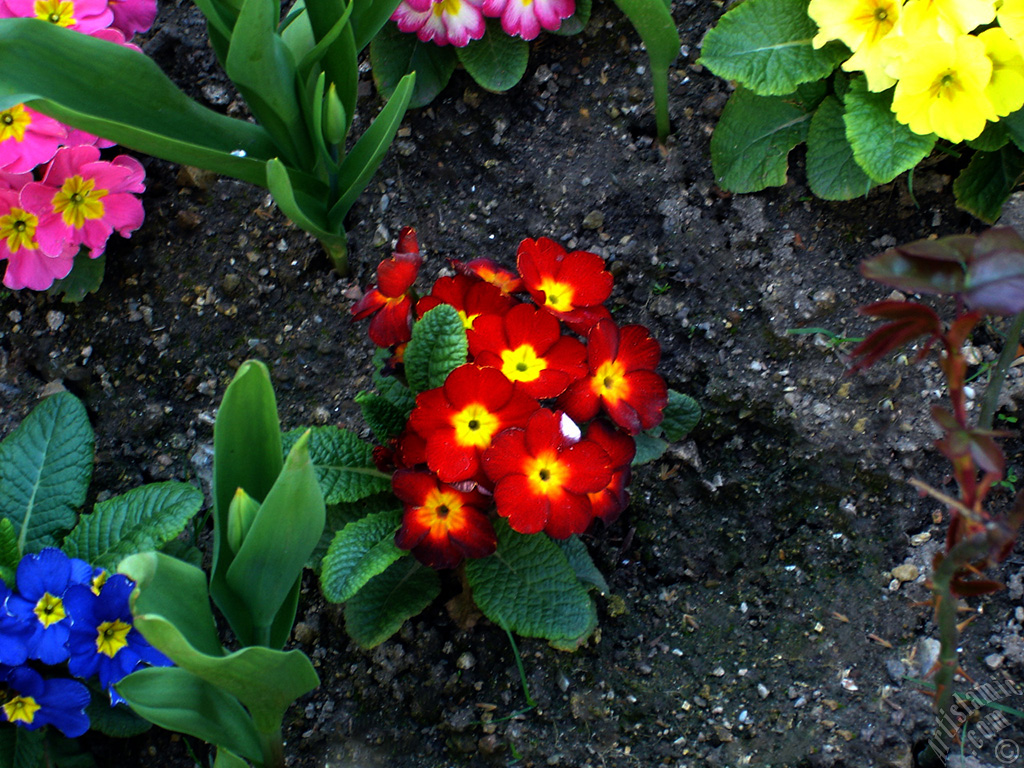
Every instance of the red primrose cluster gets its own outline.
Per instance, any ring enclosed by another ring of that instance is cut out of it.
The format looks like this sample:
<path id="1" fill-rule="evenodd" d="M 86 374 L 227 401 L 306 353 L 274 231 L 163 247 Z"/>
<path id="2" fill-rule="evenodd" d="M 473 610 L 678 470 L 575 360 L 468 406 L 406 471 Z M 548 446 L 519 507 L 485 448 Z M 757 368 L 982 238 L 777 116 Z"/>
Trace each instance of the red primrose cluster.
<path id="1" fill-rule="evenodd" d="M 414 229 L 404 228 L 392 257 L 380 262 L 377 283 L 352 309 L 354 319 L 370 318 L 369 335 L 376 345 L 391 349 L 398 369 L 415 320 L 442 303 L 458 311 L 468 337 L 469 361 L 451 372 L 441 387 L 419 393 L 403 434 L 376 453 L 383 468 L 393 471 L 393 490 L 406 509 L 395 543 L 433 568 L 453 568 L 465 558 L 487 557 L 497 549 L 490 515 L 494 512 L 521 534 L 545 533 L 559 540 L 586 531 L 594 519 L 612 523 L 627 505 L 631 463 L 636 449 L 633 436 L 662 422 L 668 387 L 655 370 L 660 358 L 660 347 L 643 325 L 618 326 L 605 305 L 614 281 L 598 254 L 567 250 L 548 238 L 522 240 L 514 273 L 485 258 L 452 265 L 458 274 L 436 280 L 429 295 L 417 299 L 413 286 L 422 263 Z"/>

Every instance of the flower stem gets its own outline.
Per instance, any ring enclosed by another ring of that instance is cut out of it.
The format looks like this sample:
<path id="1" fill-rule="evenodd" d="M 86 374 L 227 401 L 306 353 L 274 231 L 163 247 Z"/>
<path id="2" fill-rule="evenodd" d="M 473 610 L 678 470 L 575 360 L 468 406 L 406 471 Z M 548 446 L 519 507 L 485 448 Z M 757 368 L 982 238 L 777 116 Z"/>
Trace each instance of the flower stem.
<path id="1" fill-rule="evenodd" d="M 258 732 L 262 753 L 262 768 L 284 768 L 285 766 L 282 729 L 279 727 L 272 732 Z"/>
<path id="2" fill-rule="evenodd" d="M 338 276 L 347 276 L 349 272 L 348 265 L 348 245 L 346 240 L 343 235 L 342 237 L 329 241 L 321 239 L 320 242 L 331 261 Z"/>

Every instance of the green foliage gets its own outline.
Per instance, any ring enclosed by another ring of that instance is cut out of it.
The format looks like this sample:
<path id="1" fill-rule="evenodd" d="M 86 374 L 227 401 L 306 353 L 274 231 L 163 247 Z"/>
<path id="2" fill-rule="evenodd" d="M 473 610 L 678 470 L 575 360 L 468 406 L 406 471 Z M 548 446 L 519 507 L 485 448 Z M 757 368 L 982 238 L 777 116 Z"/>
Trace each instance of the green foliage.
<path id="1" fill-rule="evenodd" d="M 49 296 L 63 296 L 62 301 L 69 303 L 81 302 L 87 294 L 97 292 L 102 282 L 105 271 L 106 253 L 94 258 L 90 257 L 88 250 L 82 247 L 75 256 L 71 272 L 66 277 L 56 280 L 47 292 Z"/>
<path id="2" fill-rule="evenodd" d="M 478 607 L 491 620 L 500 626 L 523 636 L 543 638 L 560 647 L 574 647 L 586 640 L 596 627 L 597 619 L 594 604 L 562 549 L 547 536 L 518 534 L 502 521 L 495 525 L 499 552 L 486 558 L 467 561 L 465 568 L 466 578 Z"/>
<path id="3" fill-rule="evenodd" d="M 416 108 L 426 106 L 445 88 L 458 63 L 458 58 L 452 46 L 438 46 L 432 43 L 423 43 L 413 34 L 402 33 L 394 22 L 386 24 L 370 44 L 370 56 L 374 81 L 378 91 L 386 97 L 390 98 L 403 78 L 409 73 L 416 73 L 415 87 L 410 98 L 409 107 Z"/>
<path id="4" fill-rule="evenodd" d="M 46 399 L 29 414 L 19 427 L 0 443 L 0 515 L 10 520 L 17 535 L 18 550 L 22 554 L 37 552 L 47 546 L 58 545 L 61 535 L 73 527 L 77 518 L 76 510 L 84 503 L 92 471 L 93 455 L 93 434 L 84 406 L 71 393 L 61 392 Z"/>
<path id="5" fill-rule="evenodd" d="M 326 504 L 355 502 L 373 495 L 390 489 L 390 476 L 377 470 L 373 461 L 372 446 L 362 440 L 352 431 L 332 426 L 311 428 L 309 450 Z M 293 430 L 284 434 L 284 448 L 290 448 L 305 430 Z"/>
<path id="6" fill-rule="evenodd" d="M 122 558 L 135 553 L 159 549 L 177 537 L 202 506 L 202 493 L 191 485 L 175 482 L 165 482 L 145 486 L 97 504 L 91 514 L 82 517 L 75 529 L 64 539 L 63 549 L 69 556 L 80 558 L 97 567 L 114 570 Z"/>
<path id="7" fill-rule="evenodd" d="M 711 140 L 712 163 L 717 182 L 725 188 L 735 192 L 755 192 L 770 186 L 782 186 L 786 179 L 788 153 L 807 138 L 811 113 L 794 100 L 776 96 L 761 96 L 740 85 L 726 105 Z"/>
<path id="8" fill-rule="evenodd" d="M 659 143 L 664 143 L 670 130 L 668 107 L 668 68 L 679 52 L 681 41 L 668 3 L 661 0 L 615 0 L 616 4 L 638 32 L 647 50 L 651 71 Z"/>
<path id="9" fill-rule="evenodd" d="M 345 612 L 346 629 L 352 638 L 363 648 L 371 648 L 379 644 L 396 632 L 407 619 L 421 612 L 440 594 L 440 581 L 437 572 L 406 556 L 394 562 L 383 572 L 374 577 L 355 595 L 346 603 Z"/>
<path id="10" fill-rule="evenodd" d="M 935 145 L 936 137 L 932 135 L 923 136 L 913 132 L 905 125 L 897 121 L 891 109 L 892 93 L 888 91 L 877 93 L 868 91 L 864 82 L 859 79 L 853 81 L 845 98 L 846 110 L 844 116 L 847 137 L 857 163 L 870 178 L 877 183 L 888 183 L 929 155 Z"/>
<path id="11" fill-rule="evenodd" d="M 1015 144 L 1008 144 L 992 152 L 976 151 L 968 165 L 954 182 L 954 191 L 957 201 L 957 206 L 985 222 L 993 223 L 1000 217 L 1004 202 L 1024 178 L 1024 153 Z"/>
<path id="12" fill-rule="evenodd" d="M 122 561 L 119 570 L 138 584 L 132 607 L 135 626 L 152 645 L 170 658 L 177 667 L 144 669 L 125 678 L 117 687 L 134 711 L 154 723 L 208 740 L 219 747 L 217 765 L 234 766 L 244 758 L 263 768 L 284 768 L 281 735 L 283 716 L 294 700 L 320 683 L 310 660 L 299 651 L 281 651 L 294 623 L 302 572 L 323 535 L 327 512 L 311 454 L 312 431 L 290 438 L 288 454 L 282 462 L 282 442 L 275 400 L 266 366 L 249 360 L 241 366 L 226 392 L 214 426 L 214 571 L 209 584 L 202 569 L 158 552 L 137 554 Z M 210 602 L 212 596 L 226 616 L 240 647 L 231 653 L 221 644 Z M 230 537 L 226 528 L 244 507 L 246 520 L 235 524 Z M 232 508 L 231 500 L 240 488 L 245 492 Z"/>
<path id="13" fill-rule="evenodd" d="M 350 149 L 346 137 L 355 109 L 359 50 L 377 33 L 397 4 L 397 0 L 307 0 L 297 3 L 289 22 L 280 29 L 280 5 L 268 0 L 200 0 L 199 7 L 207 18 L 210 42 L 229 77 L 245 99 L 258 124 L 221 115 L 186 97 L 144 53 L 31 19 L 0 19 L 0 109 L 29 100 L 43 113 L 136 150 L 179 163 L 198 166 L 270 189 L 283 213 L 320 240 L 341 273 L 348 269 L 344 217 L 379 165 L 413 93 L 414 76 L 404 77 L 397 83 L 392 97 L 369 129 Z M 74 292 L 86 291 L 94 274 L 83 274 Z"/>
<path id="14" fill-rule="evenodd" d="M 504 91 L 514 86 L 522 79 L 527 67 L 529 56 L 529 44 L 520 38 L 504 34 L 498 19 L 487 19 L 487 32 L 481 40 L 471 41 L 468 45 L 455 49 L 459 62 L 481 87 L 491 91 Z"/>
<path id="15" fill-rule="evenodd" d="M 723 16 L 718 25 L 705 35 L 699 62 L 724 79 L 740 81 L 748 89 L 761 96 L 784 96 L 793 92 L 799 85 L 828 77 L 838 64 L 850 54 L 842 44 L 832 43 L 817 50 L 811 46 L 817 27 L 807 14 L 807 0 L 748 0 Z"/>
<path id="16" fill-rule="evenodd" d="M 812 117 L 807 138 L 807 151 L 806 164 L 808 183 L 813 193 L 822 199 L 831 200 L 844 200 L 866 194 L 874 184 L 855 160 L 853 149 L 847 139 L 842 103 L 836 97 L 828 96 L 819 106 Z"/>
<path id="17" fill-rule="evenodd" d="M 415 324 L 404 356 L 406 376 L 411 391 L 416 393 L 442 386 L 449 373 L 467 361 L 468 342 L 463 322 L 454 308 L 446 304 L 441 304 L 429 311 Z"/>
<path id="18" fill-rule="evenodd" d="M 731 8 L 705 37 L 699 61 L 719 76 L 738 83 L 722 114 L 711 141 L 712 162 L 717 182 L 728 191 L 746 193 L 786 183 L 788 151 L 805 141 L 807 146 L 807 182 L 815 196 L 830 200 L 845 200 L 865 195 L 875 185 L 888 183 L 912 169 L 934 150 L 937 136 L 916 134 L 892 112 L 893 88 L 871 93 L 862 73 L 847 74 L 837 68 L 852 52 L 835 40 L 817 49 L 813 48 L 817 25 L 807 14 L 808 0 L 748 0 Z M 988 125 L 981 136 L 966 144 L 975 154 L 952 188 L 958 206 L 985 221 L 994 222 L 1011 192 L 1024 177 L 1024 146 L 1024 109 Z M 820 89 L 820 96 L 810 101 L 803 92 L 811 85 Z"/>
<path id="19" fill-rule="evenodd" d="M 337 532 L 322 562 L 321 569 L 321 586 L 325 597 L 332 602 L 344 602 L 350 599 L 368 582 L 405 554 L 394 544 L 394 535 L 401 525 L 402 511 L 398 509 L 368 515 L 347 525 Z"/>

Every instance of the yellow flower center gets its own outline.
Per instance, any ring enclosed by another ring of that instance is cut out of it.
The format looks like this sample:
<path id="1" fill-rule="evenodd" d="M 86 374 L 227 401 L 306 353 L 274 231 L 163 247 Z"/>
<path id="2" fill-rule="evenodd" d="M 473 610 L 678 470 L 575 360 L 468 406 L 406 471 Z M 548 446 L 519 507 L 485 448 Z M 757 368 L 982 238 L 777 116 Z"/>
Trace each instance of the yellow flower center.
<path id="1" fill-rule="evenodd" d="M 39 247 L 35 240 L 35 232 L 38 225 L 38 217 L 19 208 L 11 208 L 10 213 L 0 216 L 0 239 L 5 239 L 9 252 L 16 253 L 22 248 L 33 250 Z"/>
<path id="2" fill-rule="evenodd" d="M 83 227 L 86 220 L 98 219 L 103 217 L 105 210 L 104 205 L 101 199 L 108 194 L 108 190 L 103 189 L 95 190 L 95 179 L 86 179 L 76 174 L 66 180 L 59 191 L 53 197 L 51 203 L 55 212 L 61 213 L 64 223 L 77 229 Z"/>
<path id="3" fill-rule="evenodd" d="M 450 515 L 459 513 L 462 508 L 462 502 L 457 493 L 439 489 L 432 489 L 428 494 L 425 500 L 423 507 L 436 518 L 436 523 L 443 523 Z"/>
<path id="4" fill-rule="evenodd" d="M 468 406 L 454 416 L 452 423 L 455 429 L 456 442 L 461 446 L 483 448 L 490 445 L 493 435 L 497 432 L 500 425 L 499 419 L 482 405 L 477 402 Z"/>
<path id="5" fill-rule="evenodd" d="M 501 352 L 502 366 L 502 373 L 511 381 L 519 381 L 528 382 L 535 381 L 547 367 L 544 357 L 538 357 L 532 345 L 524 344 L 514 350 L 505 350 Z"/>
<path id="6" fill-rule="evenodd" d="M 99 597 L 102 588 L 109 576 L 108 572 L 105 570 L 101 570 L 91 581 L 90 587 L 92 592 Z"/>
<path id="7" fill-rule="evenodd" d="M 119 620 L 111 622 L 103 622 L 98 627 L 96 644 L 98 652 L 114 658 L 121 649 L 127 646 L 127 636 L 132 626 Z"/>
<path id="8" fill-rule="evenodd" d="M 531 489 L 535 494 L 547 496 L 562 489 L 568 475 L 568 469 L 558 461 L 558 454 L 552 451 L 544 453 L 537 457 L 530 458 L 524 468 Z"/>
<path id="9" fill-rule="evenodd" d="M 625 379 L 625 372 L 621 363 L 614 361 L 608 361 L 600 365 L 591 380 L 591 390 L 600 397 L 613 404 L 629 394 L 629 386 Z"/>
<path id="10" fill-rule="evenodd" d="M 469 315 L 463 310 L 456 310 L 462 322 L 465 329 L 472 329 L 475 320 L 479 317 L 480 313 Z"/>
<path id="11" fill-rule="evenodd" d="M 21 142 L 24 138 L 25 131 L 31 122 L 31 117 L 23 105 L 19 104 L 0 112 L 0 142 L 12 137 L 17 142 Z"/>
<path id="12" fill-rule="evenodd" d="M 545 295 L 545 305 L 556 312 L 570 312 L 574 308 L 572 303 L 574 292 L 572 286 L 566 283 L 558 282 L 550 278 L 545 278 L 538 287 Z"/>
<path id="13" fill-rule="evenodd" d="M 443 0 L 435 3 L 432 8 L 434 15 L 439 17 L 446 12 L 450 16 L 457 16 L 461 9 L 461 4 L 462 0 Z"/>
<path id="14" fill-rule="evenodd" d="M 3 708 L 9 722 L 23 722 L 30 725 L 34 721 L 35 713 L 42 707 L 32 697 L 16 696 L 4 704 Z"/>
<path id="15" fill-rule="evenodd" d="M 54 596 L 47 592 L 38 601 L 33 611 L 40 622 L 46 628 L 63 620 L 67 615 L 62 602 L 61 598 Z"/>
<path id="16" fill-rule="evenodd" d="M 36 18 L 63 27 L 70 27 L 77 23 L 74 13 L 75 9 L 73 0 L 36 0 L 34 7 Z"/>

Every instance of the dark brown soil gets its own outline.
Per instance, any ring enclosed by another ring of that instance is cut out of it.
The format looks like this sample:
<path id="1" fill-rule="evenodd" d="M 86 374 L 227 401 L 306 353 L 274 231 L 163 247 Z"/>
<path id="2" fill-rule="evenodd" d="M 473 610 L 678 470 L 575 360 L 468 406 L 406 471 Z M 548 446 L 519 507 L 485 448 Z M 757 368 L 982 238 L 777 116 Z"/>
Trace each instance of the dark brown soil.
<path id="1" fill-rule="evenodd" d="M 585 539 L 612 590 L 600 601 L 601 635 L 572 655 L 533 640 L 518 641 L 534 709 L 529 709 L 506 633 L 484 622 L 461 630 L 440 603 L 406 624 L 399 635 L 369 653 L 347 640 L 339 607 L 323 603 L 311 577 L 295 638 L 318 666 L 323 685 L 293 709 L 287 750 L 291 765 L 426 768 L 449 766 L 828 766 L 908 768 L 931 727 L 930 701 L 917 684 L 934 652 L 925 578 L 945 530 L 936 503 L 920 499 L 905 480 L 916 475 L 939 487 L 951 482 L 932 445 L 929 409 L 938 399 L 938 372 L 901 359 L 857 378 L 845 376 L 844 350 L 821 334 L 792 335 L 790 329 L 824 328 L 844 337 L 862 336 L 870 326 L 854 310 L 890 292 L 859 277 L 858 263 L 886 246 L 927 236 L 977 230 L 980 224 L 951 206 L 951 160 L 937 161 L 916 174 L 911 197 L 905 177 L 853 203 L 830 203 L 811 198 L 795 151 L 788 186 L 752 196 L 731 196 L 715 186 L 707 145 L 730 86 L 696 65 L 701 39 L 722 12 L 721 4 L 684 0 L 673 5 L 684 46 L 670 77 L 674 138 L 665 152 L 656 147 L 646 57 L 631 28 L 611 3 L 598 2 L 589 29 L 577 38 L 545 37 L 534 44 L 525 81 L 506 95 L 484 93 L 461 71 L 433 106 L 409 114 L 391 154 L 350 217 L 354 275 L 339 279 L 311 239 L 285 221 L 264 192 L 230 180 L 198 180 L 148 157 L 147 224 L 128 242 L 112 242 L 102 291 L 76 306 L 24 291 L 0 300 L 0 426 L 8 432 L 44 393 L 61 384 L 85 400 L 98 436 L 95 492 L 106 494 L 160 479 L 200 482 L 208 468 L 213 416 L 235 368 L 252 356 L 271 365 L 285 427 L 331 423 L 362 428 L 353 396 L 368 383 L 371 346 L 347 312 L 402 225 L 416 226 L 427 260 L 423 284 L 453 259 L 487 255 L 511 265 L 520 238 L 547 236 L 606 257 L 616 275 L 616 317 L 649 326 L 664 348 L 663 374 L 672 387 L 698 398 L 706 414 L 691 437 L 635 476 L 632 506 L 618 523 Z M 1024 550 L 1020 547 L 997 574 L 1011 589 L 973 604 L 978 618 L 964 632 L 962 663 L 975 682 L 1020 680 L 1024 671 Z M 166 3 L 146 48 L 190 93 L 232 112 L 243 109 L 205 46 L 200 15 L 184 0 Z M 123 743 L 94 742 L 102 766 L 184 766 L 192 762 L 184 741 L 157 731 Z M 969 765 L 996 765 L 1000 739 L 1024 746 L 1020 720 L 1011 718 Z M 1024 474 L 1020 443 L 1016 436 L 1005 443 L 1012 468 Z M 999 349 L 994 331 L 974 340 L 982 359 Z M 367 85 L 357 132 L 380 104 Z M 1015 368 L 1009 392 L 1019 396 L 1021 381 Z"/>

